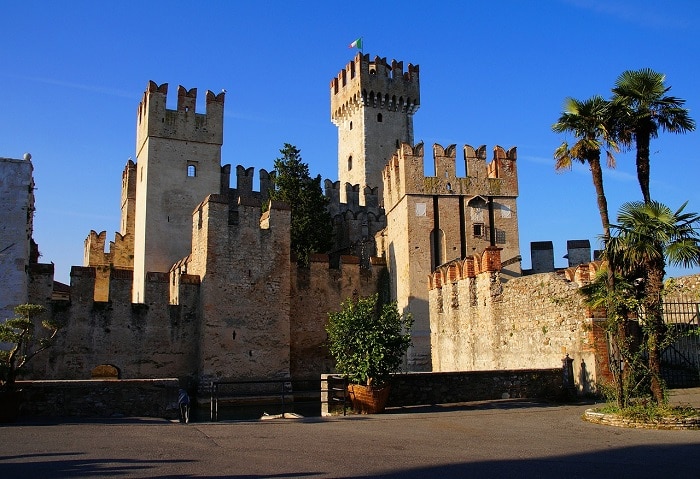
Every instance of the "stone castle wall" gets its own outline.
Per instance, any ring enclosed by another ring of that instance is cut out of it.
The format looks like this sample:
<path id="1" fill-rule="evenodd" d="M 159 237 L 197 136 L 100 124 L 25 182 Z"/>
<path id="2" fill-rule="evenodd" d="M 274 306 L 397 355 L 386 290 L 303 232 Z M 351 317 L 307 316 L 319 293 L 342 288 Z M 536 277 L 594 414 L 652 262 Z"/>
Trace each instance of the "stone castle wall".
<path id="1" fill-rule="evenodd" d="M 290 247 L 290 210 L 286 205 L 272 203 L 268 211 L 261 215 L 260 204 L 241 197 L 236 207 L 229 206 L 228 198 L 218 195 L 210 195 L 195 212 L 193 218 L 193 246 L 186 273 L 199 276 L 201 280 L 200 306 L 203 321 L 199 342 L 200 355 L 199 362 L 201 380 L 238 378 L 285 377 L 289 376 L 289 345 L 290 325 L 289 321 Z M 274 307 L 268 307 L 274 301 Z"/>
<path id="2" fill-rule="evenodd" d="M 34 377 L 62 379 L 90 379 L 93 368 L 102 364 L 114 365 L 120 372 L 120 376 L 126 379 L 168 377 L 194 377 L 193 365 L 197 365 L 196 348 L 192 348 L 199 331 L 198 284 L 181 284 L 178 304 L 170 304 L 169 278 L 167 274 L 150 273 L 146 281 L 146 290 L 150 299 L 146 304 L 132 304 L 131 297 L 133 271 L 112 269 L 109 284 L 109 296 L 107 301 L 95 301 L 95 269 L 90 267 L 73 267 L 71 273 L 71 302 L 56 301 L 48 304 L 56 318 L 65 323 L 57 338 L 55 345 L 42 355 L 34 358 Z"/>
<path id="3" fill-rule="evenodd" d="M 579 284 L 568 279 L 564 274 L 548 273 L 516 278 L 502 283 L 500 271 L 480 268 L 472 262 L 457 262 L 440 268 L 431 278 L 430 303 L 434 371 L 532 369 L 543 369 L 561 367 L 561 358 L 568 354 L 574 361 L 575 380 L 580 391 L 591 391 L 596 381 L 596 331 L 600 332 L 579 291 Z"/>
<path id="4" fill-rule="evenodd" d="M 65 323 L 54 347 L 37 359 L 31 377 L 70 379 L 89 379 L 92 369 L 103 364 L 115 366 L 124 379 L 174 377 L 206 387 L 213 380 L 260 379 L 276 377 L 313 377 L 332 368 L 325 344 L 325 325 L 329 311 L 338 309 L 345 298 L 375 293 L 384 264 L 375 258 L 371 269 L 360 269 L 359 257 L 341 256 L 340 268 L 330 268 L 328 256 L 316 256 L 309 270 L 299 269 L 290 257 L 289 234 L 290 211 L 285 205 L 273 203 L 263 215 L 259 202 L 250 197 L 238 197 L 238 205 L 231 205 L 228 196 L 210 195 L 193 213 L 192 253 L 175 264 L 168 273 L 150 272 L 146 274 L 144 303 L 131 303 L 133 271 L 109 267 L 108 293 L 104 301 L 96 301 L 97 272 L 95 267 L 72 267 L 70 302 L 51 300 L 52 268 L 40 264 L 32 270 L 32 298 L 50 307 L 53 315 Z"/>
<path id="5" fill-rule="evenodd" d="M 327 339 L 326 326 L 329 312 L 339 311 L 342 302 L 348 298 L 367 297 L 380 290 L 385 264 L 380 258 L 373 258 L 371 268 L 360 268 L 359 258 L 354 256 L 341 256 L 339 268 L 329 268 L 329 259 L 327 255 L 312 255 L 310 269 L 294 268 L 292 272 L 290 293 L 291 297 L 290 322 L 291 326 L 290 346 L 291 376 L 297 378 L 317 377 L 319 373 L 333 372 L 334 362 L 329 355 L 325 343 Z"/>

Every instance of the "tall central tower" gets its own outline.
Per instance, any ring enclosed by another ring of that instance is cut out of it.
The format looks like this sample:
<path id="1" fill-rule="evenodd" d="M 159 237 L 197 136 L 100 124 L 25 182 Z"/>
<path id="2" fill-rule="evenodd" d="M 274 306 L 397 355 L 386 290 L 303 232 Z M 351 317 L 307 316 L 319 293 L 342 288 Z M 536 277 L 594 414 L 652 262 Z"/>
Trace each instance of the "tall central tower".
<path id="1" fill-rule="evenodd" d="M 332 121 L 338 128 L 338 176 L 341 186 L 345 183 L 378 188 L 378 197 L 382 199 L 382 170 L 402 143 L 413 144 L 413 115 L 420 106 L 419 67 L 409 64 L 407 73 L 403 71 L 403 62 L 392 61 L 389 65 L 385 58 L 375 57 L 374 61 L 370 61 L 369 56 L 359 53 L 330 83 Z"/>
<path id="2" fill-rule="evenodd" d="M 136 197 L 134 220 L 134 277 L 133 302 L 144 302 L 145 278 L 147 272 L 168 272 L 171 265 L 191 253 L 192 213 L 198 204 L 210 194 L 216 194 L 228 189 L 221 165 L 221 149 L 223 137 L 224 92 L 217 95 L 208 90 L 206 94 L 206 114 L 195 113 L 197 88 L 187 90 L 180 85 L 178 89 L 177 110 L 166 109 L 167 83 L 159 86 L 150 81 L 138 110 L 137 128 Z"/>

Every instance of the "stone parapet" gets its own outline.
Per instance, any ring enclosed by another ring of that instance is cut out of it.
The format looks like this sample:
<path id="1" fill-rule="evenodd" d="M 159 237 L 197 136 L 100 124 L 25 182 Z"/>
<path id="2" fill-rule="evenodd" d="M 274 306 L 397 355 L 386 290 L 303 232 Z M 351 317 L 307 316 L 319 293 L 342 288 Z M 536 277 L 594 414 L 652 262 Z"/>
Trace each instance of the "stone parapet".
<path id="1" fill-rule="evenodd" d="M 174 378 L 162 379 L 104 380 L 62 380 L 18 381 L 18 386 L 22 389 L 24 397 L 21 415 L 33 417 L 81 417 L 104 418 L 129 417 L 152 417 L 174 419 L 178 417 L 178 406 L 177 402 L 179 385 L 178 380 Z"/>

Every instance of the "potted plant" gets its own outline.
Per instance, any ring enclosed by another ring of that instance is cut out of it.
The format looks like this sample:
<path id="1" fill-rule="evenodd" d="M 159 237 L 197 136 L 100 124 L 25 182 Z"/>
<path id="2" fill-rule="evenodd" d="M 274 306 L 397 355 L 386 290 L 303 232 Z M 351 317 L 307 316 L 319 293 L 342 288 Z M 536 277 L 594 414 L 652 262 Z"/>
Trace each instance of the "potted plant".
<path id="1" fill-rule="evenodd" d="M 34 341 L 34 317 L 46 311 L 43 306 L 34 304 L 23 304 L 14 307 L 15 317 L 0 324 L 0 343 L 10 347 L 0 349 L 0 422 L 12 421 L 18 416 L 21 399 L 21 391 L 17 389 L 15 381 L 31 359 L 51 345 L 60 327 L 58 323 L 51 319 L 42 321 L 42 326 L 48 330 L 48 335 Z"/>
<path id="2" fill-rule="evenodd" d="M 327 327 L 329 352 L 336 362 L 336 370 L 348 378 L 350 396 L 355 410 L 364 413 L 374 413 L 383 411 L 389 394 L 389 384 L 390 374 L 399 371 L 405 354 L 411 343 L 410 330 L 413 322 L 411 314 L 400 314 L 396 302 L 384 304 L 379 303 L 377 294 L 370 297 L 344 301 L 339 312 L 330 313 Z"/>

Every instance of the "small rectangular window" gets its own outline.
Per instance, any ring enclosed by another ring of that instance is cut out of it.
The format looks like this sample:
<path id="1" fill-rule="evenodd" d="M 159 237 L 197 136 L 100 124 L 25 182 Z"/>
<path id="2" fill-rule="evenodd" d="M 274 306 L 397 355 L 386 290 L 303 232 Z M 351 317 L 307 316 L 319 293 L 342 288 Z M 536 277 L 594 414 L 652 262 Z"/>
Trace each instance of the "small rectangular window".
<path id="1" fill-rule="evenodd" d="M 504 230 L 498 230 L 497 228 L 496 233 L 496 243 L 499 244 L 505 244 L 506 242 L 506 234 Z"/>
<path id="2" fill-rule="evenodd" d="M 483 237 L 484 235 L 484 224 L 482 223 L 477 223 L 473 224 L 473 236 L 476 237 Z"/>

